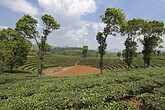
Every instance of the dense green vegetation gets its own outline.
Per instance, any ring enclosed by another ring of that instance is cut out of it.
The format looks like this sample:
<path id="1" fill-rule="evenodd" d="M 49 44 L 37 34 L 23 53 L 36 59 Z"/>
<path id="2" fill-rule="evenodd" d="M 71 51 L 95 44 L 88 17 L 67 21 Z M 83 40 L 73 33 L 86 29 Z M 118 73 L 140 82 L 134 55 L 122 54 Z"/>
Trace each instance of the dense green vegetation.
<path id="1" fill-rule="evenodd" d="M 59 25 L 52 16 L 48 14 L 45 14 L 41 16 L 42 21 L 44 25 L 43 29 L 42 30 L 42 34 L 40 37 L 39 32 L 37 29 L 37 27 L 38 21 L 34 18 L 27 14 L 28 15 L 25 15 L 21 18 L 20 18 L 16 24 L 16 30 L 25 38 L 29 39 L 33 39 L 35 40 L 37 45 L 39 49 L 38 54 L 40 61 L 41 62 L 37 62 L 40 64 L 38 71 L 39 77 L 41 77 L 42 72 L 44 68 L 44 56 L 49 49 L 50 52 L 50 49 L 51 51 L 50 46 L 48 50 L 48 45 L 46 45 L 46 43 L 48 36 L 53 30 L 57 30 L 60 29 L 60 23 Z"/>
<path id="2" fill-rule="evenodd" d="M 7 29 L 0 30 L 0 73 L 1 73 L 6 70 L 10 70 L 11 73 L 13 69 L 16 65 L 23 65 L 26 61 L 26 57 L 28 53 L 29 52 L 32 45 L 32 43 L 24 38 L 24 37 L 19 34 L 16 30 L 11 28 L 7 28 Z"/>
<path id="3" fill-rule="evenodd" d="M 68 53 L 69 56 L 82 56 L 82 51 L 83 49 L 82 48 L 74 47 L 64 47 L 66 48 L 60 47 L 54 47 L 52 50 L 52 52 L 53 54 L 62 55 L 64 51 Z M 97 51 L 93 50 L 88 50 L 87 57 L 99 57 L 99 53 Z M 114 53 L 110 53 L 106 52 L 105 55 L 105 57 L 116 57 L 116 54 Z"/>
<path id="4" fill-rule="evenodd" d="M 0 110 L 21 109 L 77 109 L 109 109 L 114 110 L 118 109 L 125 110 L 123 109 L 130 110 L 134 110 L 139 108 L 134 106 L 123 101 L 123 100 L 128 99 L 132 97 L 136 97 L 136 99 L 140 101 L 141 105 L 139 106 L 144 110 L 152 110 L 150 109 L 159 110 L 163 110 L 165 107 L 164 103 L 165 103 L 165 72 L 165 68 L 163 67 L 161 68 L 150 68 L 146 70 L 142 69 L 135 70 L 129 71 L 122 71 L 106 72 L 102 75 L 98 74 L 94 75 L 79 76 L 63 77 L 58 77 L 44 76 L 40 79 L 37 75 L 26 73 L 4 73 L 0 75 Z"/>

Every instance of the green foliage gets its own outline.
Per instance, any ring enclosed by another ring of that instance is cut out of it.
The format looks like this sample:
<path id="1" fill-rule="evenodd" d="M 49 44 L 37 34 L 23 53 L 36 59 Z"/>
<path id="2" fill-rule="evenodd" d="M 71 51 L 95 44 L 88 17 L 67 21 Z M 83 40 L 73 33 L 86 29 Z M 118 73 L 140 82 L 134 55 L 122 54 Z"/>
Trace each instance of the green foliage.
<path id="1" fill-rule="evenodd" d="M 103 63 L 104 61 L 104 69 L 112 71 L 120 70 L 124 70 L 127 69 L 127 65 L 124 61 L 119 58 L 115 57 L 110 57 L 112 58 L 104 58 Z M 82 65 L 86 65 L 94 67 L 99 68 L 99 58 L 87 58 L 85 59 L 81 59 L 79 63 L 77 64 Z M 161 56 L 155 56 L 151 61 L 151 67 L 164 67 L 165 65 L 165 57 L 160 55 Z M 137 58 L 136 56 L 130 66 L 130 70 L 131 69 L 133 70 L 138 68 L 141 69 L 143 68 L 143 61 L 142 56 L 138 56 Z"/>
<path id="2" fill-rule="evenodd" d="M 120 26 L 124 23 L 125 19 L 125 17 L 126 17 L 122 11 L 122 10 L 114 8 L 107 8 L 105 12 L 105 14 L 100 16 L 102 20 L 102 23 L 103 21 L 106 25 L 103 32 L 104 33 L 98 32 L 96 36 L 96 40 L 97 40 L 100 46 L 98 48 L 101 60 L 100 58 L 100 67 L 101 73 L 102 75 L 103 67 L 103 57 L 105 54 L 105 50 L 107 45 L 106 40 L 106 39 L 108 36 L 109 35 L 115 36 L 117 32 L 118 34 L 120 31 Z M 104 38 L 103 36 L 104 34 Z"/>
<path id="3" fill-rule="evenodd" d="M 82 53 L 84 56 L 85 59 L 88 52 L 88 46 L 86 45 L 84 46 L 83 47 Z"/>
<path id="4" fill-rule="evenodd" d="M 140 101 L 140 108 L 146 109 L 150 109 L 150 108 L 162 110 L 164 109 L 164 100 L 165 96 L 164 89 L 165 80 L 164 82 L 165 74 L 164 76 L 165 68 L 148 68 L 150 69 L 143 70 L 141 69 L 133 71 L 124 71 L 106 72 L 102 75 L 96 74 L 98 75 L 74 76 L 67 77 L 45 76 L 41 77 L 43 78 L 38 78 L 36 75 L 27 73 L 14 73 L 12 74 L 8 73 L 4 73 L 0 75 L 0 109 L 90 109 L 88 110 L 95 109 L 106 109 L 115 110 L 119 109 L 124 110 L 138 110 L 139 108 L 123 101 L 130 98 L 135 97 Z"/>
<path id="5" fill-rule="evenodd" d="M 37 20 L 33 18 L 29 15 L 27 14 L 28 15 L 24 15 L 21 19 L 20 18 L 16 24 L 16 26 L 15 30 L 21 33 L 21 35 L 22 35 L 26 38 L 30 39 L 34 38 L 34 35 L 36 37 L 40 37 L 38 35 L 38 31 L 36 31 L 37 26 L 38 22 Z"/>
<path id="6" fill-rule="evenodd" d="M 45 53 L 44 54 L 48 53 L 52 51 L 52 47 L 47 43 L 45 43 L 45 45 L 44 49 Z M 39 43 L 38 44 L 41 48 L 41 43 Z"/>
<path id="7" fill-rule="evenodd" d="M 57 20 L 56 22 L 53 17 L 51 15 L 45 14 L 40 18 L 42 19 L 43 23 L 45 26 L 45 28 L 43 28 L 43 36 L 39 36 L 37 29 L 36 31 L 37 25 L 37 20 L 36 20 L 29 15 L 24 15 L 21 19 L 20 18 L 16 24 L 16 30 L 20 32 L 24 37 L 31 39 L 35 39 L 36 42 L 39 48 L 39 52 L 38 53 L 40 61 L 40 68 L 38 69 L 38 73 L 41 78 L 42 71 L 44 67 L 43 61 L 44 59 L 44 55 L 45 55 L 47 50 L 46 49 L 50 50 L 49 49 L 51 48 L 46 48 L 46 41 L 49 34 L 54 30 L 60 29 L 60 24 L 57 24 Z M 40 38 L 40 42 L 37 41 L 37 38 Z"/>
<path id="8" fill-rule="evenodd" d="M 31 46 L 31 42 L 25 39 L 16 31 L 10 28 L 7 29 L 3 29 L 0 34 L 0 40 L 1 38 L 0 45 L 1 43 L 0 48 L 1 46 L 0 51 L 0 59 L 1 63 L 0 63 L 2 67 L 1 70 L 6 70 L 4 69 L 9 68 L 11 72 L 13 69 L 13 67 L 17 66 L 15 65 L 19 66 L 24 64 L 26 60 L 26 57 L 28 53 L 30 50 Z"/>
<path id="9" fill-rule="evenodd" d="M 118 34 L 120 31 L 120 27 L 124 22 L 126 16 L 124 14 L 121 9 L 111 8 L 107 8 L 105 12 L 105 14 L 100 16 L 102 19 L 102 23 L 103 21 L 106 25 L 106 27 L 104 29 L 104 35 L 106 36 L 111 35 L 115 36 L 117 31 Z"/>
<path id="10" fill-rule="evenodd" d="M 131 37 L 134 41 L 140 34 L 141 36 L 141 31 L 140 31 L 145 21 L 145 20 L 139 18 L 137 19 L 133 18 L 132 20 L 129 20 L 122 24 L 122 25 L 120 29 L 121 35 L 128 35 L 128 37 Z"/>
<path id="11" fill-rule="evenodd" d="M 137 43 L 133 41 L 132 42 L 132 38 L 127 38 L 124 44 L 125 44 L 126 49 L 123 50 L 123 55 L 125 59 L 123 60 L 127 63 L 128 67 L 128 71 L 129 69 L 129 68 L 132 62 L 133 62 L 133 58 L 135 57 L 137 48 L 135 47 L 137 47 Z"/>
<path id="12" fill-rule="evenodd" d="M 118 52 L 117 55 L 119 58 L 121 56 L 121 52 Z"/>
<path id="13" fill-rule="evenodd" d="M 48 54 L 50 55 L 45 55 L 44 58 L 43 65 L 44 63 L 44 68 L 49 67 L 51 67 L 56 66 L 54 67 L 61 66 L 71 66 L 75 65 L 75 64 L 80 58 L 81 57 L 73 56 L 68 56 L 60 55 L 56 55 Z M 40 66 L 40 62 L 38 58 L 36 57 L 30 57 L 32 58 L 28 58 L 26 63 L 25 64 L 25 65 L 18 67 L 16 70 L 27 72 L 30 72 L 34 74 L 37 74 L 37 72 Z"/>
<path id="14" fill-rule="evenodd" d="M 63 51 L 62 55 L 67 55 L 69 54 L 65 51 Z"/>
<path id="15" fill-rule="evenodd" d="M 142 53 L 143 53 L 144 64 L 144 68 L 146 68 L 146 63 L 149 68 L 150 64 L 150 60 L 151 60 L 153 56 L 155 51 L 154 49 L 157 47 L 163 47 L 158 45 L 164 41 L 159 37 L 162 36 L 164 33 L 164 23 L 160 21 L 152 20 L 154 21 L 145 21 L 145 23 L 144 23 L 141 31 L 143 36 L 144 36 L 144 39 L 142 40 L 140 40 L 143 45 L 143 49 Z"/>
<path id="16" fill-rule="evenodd" d="M 158 50 L 156 51 L 158 56 L 159 56 L 159 55 L 161 52 L 162 51 Z"/>
<path id="17" fill-rule="evenodd" d="M 37 50 L 36 49 L 32 49 L 31 52 L 37 52 Z"/>
<path id="18" fill-rule="evenodd" d="M 141 35 L 141 31 L 140 31 L 143 25 L 144 21 L 143 19 L 137 19 L 133 18 L 135 19 L 129 20 L 124 23 L 123 24 L 120 29 L 121 35 L 128 35 L 128 36 L 124 44 L 125 45 L 125 49 L 123 51 L 123 57 L 126 59 L 124 59 L 128 66 L 128 71 L 130 67 L 130 66 L 133 61 L 134 57 L 138 54 L 136 53 L 137 47 L 137 43 L 135 41 L 138 36 Z"/>
<path id="19" fill-rule="evenodd" d="M 96 36 L 96 40 L 98 41 L 99 45 L 98 49 L 100 56 L 101 60 L 100 58 L 100 67 L 101 73 L 102 75 L 103 65 L 103 57 L 105 54 L 105 50 L 107 46 L 106 39 L 106 37 L 103 37 L 103 33 L 99 32 L 98 33 Z"/>
<path id="20" fill-rule="evenodd" d="M 68 55 L 73 56 L 82 56 L 82 48 L 76 47 L 56 47 L 52 49 L 52 53 L 58 55 L 60 55 L 64 52 L 62 51 L 67 51 Z M 88 53 L 86 57 L 96 57 L 96 51 L 94 50 L 88 50 Z M 116 54 L 114 53 L 110 53 L 106 52 L 104 57 L 116 57 Z M 99 53 L 97 53 L 98 55 L 99 58 Z"/>

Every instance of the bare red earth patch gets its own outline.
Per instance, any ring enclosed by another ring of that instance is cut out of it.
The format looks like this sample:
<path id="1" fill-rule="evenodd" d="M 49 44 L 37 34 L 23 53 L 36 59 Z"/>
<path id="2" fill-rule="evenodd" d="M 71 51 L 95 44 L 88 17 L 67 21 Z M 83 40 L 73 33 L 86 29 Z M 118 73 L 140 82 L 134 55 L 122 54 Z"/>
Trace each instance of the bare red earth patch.
<path id="1" fill-rule="evenodd" d="M 133 98 L 129 98 L 122 101 L 129 103 L 134 106 L 140 107 L 140 102 L 136 100 L 136 97 L 131 97 Z"/>
<path id="2" fill-rule="evenodd" d="M 32 55 L 31 55 L 27 55 L 27 57 L 36 57 Z"/>
<path id="3" fill-rule="evenodd" d="M 55 67 L 53 68 L 54 67 L 47 68 L 45 71 L 44 69 L 44 74 L 51 76 L 71 76 L 75 75 L 73 76 L 78 75 L 84 75 L 93 74 L 100 73 L 100 69 L 88 66 L 80 65 L 74 65 L 76 66 L 68 67 L 60 68 L 62 69 L 57 72 L 55 72 L 56 70 L 57 69 L 60 67 Z M 104 72 L 107 70 L 102 71 Z M 54 71 L 54 72 L 54 73 L 51 72 Z"/>

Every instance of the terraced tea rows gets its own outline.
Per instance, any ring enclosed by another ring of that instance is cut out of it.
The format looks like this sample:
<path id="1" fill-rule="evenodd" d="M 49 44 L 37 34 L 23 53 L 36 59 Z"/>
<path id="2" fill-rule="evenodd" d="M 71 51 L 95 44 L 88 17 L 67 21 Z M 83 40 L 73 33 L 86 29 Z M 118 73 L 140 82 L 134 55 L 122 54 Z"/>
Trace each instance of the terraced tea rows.
<path id="1" fill-rule="evenodd" d="M 81 58 L 79 57 L 74 56 L 70 56 L 54 55 L 46 55 L 44 61 L 45 67 L 58 66 L 72 66 Z M 28 58 L 28 59 L 25 65 L 18 67 L 17 70 L 29 72 L 33 73 L 37 73 L 39 65 L 39 58 L 35 57 L 31 58 Z"/>
<path id="2" fill-rule="evenodd" d="M 127 65 L 122 59 L 116 58 L 107 58 L 105 59 L 104 60 L 104 69 L 109 70 L 122 70 L 127 69 Z M 99 68 L 99 63 L 100 59 L 98 58 L 87 58 L 83 59 L 77 64 L 82 65 L 88 65 L 94 67 Z M 151 65 L 149 66 L 154 67 L 164 67 L 165 65 L 165 58 L 163 57 L 154 57 L 151 61 Z M 132 69 L 143 68 L 144 66 L 143 60 L 141 56 L 140 57 L 136 57 L 130 68 Z"/>

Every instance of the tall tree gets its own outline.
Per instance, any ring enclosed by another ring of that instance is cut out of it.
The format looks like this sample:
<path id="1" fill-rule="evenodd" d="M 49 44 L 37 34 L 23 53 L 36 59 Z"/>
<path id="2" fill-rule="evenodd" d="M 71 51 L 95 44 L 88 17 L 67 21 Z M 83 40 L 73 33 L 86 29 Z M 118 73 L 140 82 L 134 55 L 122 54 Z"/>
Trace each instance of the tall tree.
<path id="1" fill-rule="evenodd" d="M 45 43 L 45 54 L 46 54 L 52 51 L 52 47 L 47 43 Z M 41 46 L 41 42 L 40 41 L 39 46 Z"/>
<path id="2" fill-rule="evenodd" d="M 102 75 L 103 71 L 103 57 L 105 54 L 105 50 L 107 46 L 106 39 L 107 38 L 103 36 L 103 33 L 99 32 L 98 33 L 96 36 L 96 40 L 98 41 L 99 45 L 98 49 L 100 56 L 100 72 Z"/>
<path id="3" fill-rule="evenodd" d="M 10 70 L 11 73 L 12 71 L 14 66 L 19 65 L 19 66 L 24 64 L 27 58 L 26 57 L 31 48 L 30 41 L 27 40 L 16 31 L 10 28 L 6 29 L 4 29 L 0 32 L 2 32 L 0 35 L 1 43 L 0 47 L 3 47 L 1 48 L 0 49 L 0 57 L 1 61 L 3 61 L 4 65 L 2 66 L 7 66 Z"/>
<path id="4" fill-rule="evenodd" d="M 129 20 L 124 23 L 123 24 L 120 29 L 121 35 L 124 35 L 122 36 L 127 35 L 128 37 L 126 39 L 125 44 L 124 42 L 125 48 L 124 52 L 123 50 L 124 57 L 125 59 L 123 60 L 127 63 L 128 69 L 129 71 L 130 66 L 133 61 L 133 58 L 137 55 L 136 52 L 137 48 L 137 44 L 136 41 L 135 41 L 138 36 L 141 35 L 141 30 L 144 20 L 142 19 L 137 19 L 133 18 L 135 19 Z"/>
<path id="5" fill-rule="evenodd" d="M 66 55 L 67 56 L 68 55 L 67 51 L 63 51 L 62 55 Z"/>
<path id="6" fill-rule="evenodd" d="M 118 52 L 117 55 L 119 58 L 121 56 L 121 52 Z"/>
<path id="7" fill-rule="evenodd" d="M 41 18 L 45 27 L 43 30 L 43 32 L 42 36 L 39 36 L 39 32 L 36 30 L 38 21 L 36 20 L 29 15 L 24 15 L 21 19 L 20 18 L 16 24 L 16 30 L 20 32 L 23 36 L 27 38 L 32 39 L 32 38 L 35 39 L 36 42 L 39 48 L 39 52 L 38 53 L 40 60 L 40 68 L 38 70 L 39 77 L 41 77 L 42 71 L 44 67 L 44 63 L 43 63 L 45 52 L 45 46 L 48 35 L 54 30 L 60 29 L 60 24 L 57 23 L 51 15 L 46 14 L 41 17 Z M 40 38 L 40 41 L 41 45 L 40 45 L 38 40 L 36 39 L 39 38 Z"/>
<path id="8" fill-rule="evenodd" d="M 82 53 L 84 57 L 85 59 L 88 52 L 88 46 L 86 45 L 84 46 L 83 47 Z"/>
<path id="9" fill-rule="evenodd" d="M 96 37 L 96 39 L 99 41 L 97 42 L 101 45 L 97 48 L 99 48 L 99 53 L 101 58 L 100 63 L 101 74 L 102 74 L 103 66 L 103 55 L 105 54 L 106 44 L 107 46 L 106 41 L 106 40 L 108 36 L 108 35 L 115 36 L 116 36 L 116 34 L 120 32 L 120 28 L 123 23 L 124 23 L 125 19 L 126 16 L 124 14 L 121 9 L 111 8 L 107 8 L 105 12 L 105 14 L 100 16 L 102 20 L 103 24 L 104 22 L 106 26 L 105 25 L 103 33 L 99 32 L 98 33 Z"/>
<path id="10" fill-rule="evenodd" d="M 160 50 L 157 50 L 157 53 L 158 57 L 161 52 Z"/>
<path id="11" fill-rule="evenodd" d="M 132 40 L 132 39 L 128 37 L 125 42 L 124 45 L 125 45 L 125 49 L 123 50 L 123 54 L 125 59 L 124 60 L 127 64 L 128 68 L 128 72 L 130 70 L 130 66 L 133 61 L 134 56 L 135 58 L 137 48 L 135 47 L 137 47 L 137 43 L 133 41 Z"/>
<path id="12" fill-rule="evenodd" d="M 144 37 L 145 38 L 140 40 L 143 45 L 143 51 L 142 49 L 144 64 L 144 68 L 149 67 L 150 65 L 150 61 L 152 58 L 154 54 L 156 46 L 157 47 L 162 48 L 162 46 L 160 46 L 160 42 L 161 43 L 164 41 L 159 37 L 162 36 L 164 33 L 164 22 L 154 20 L 152 21 L 145 21 L 145 22 L 142 29 L 142 33 Z"/>

